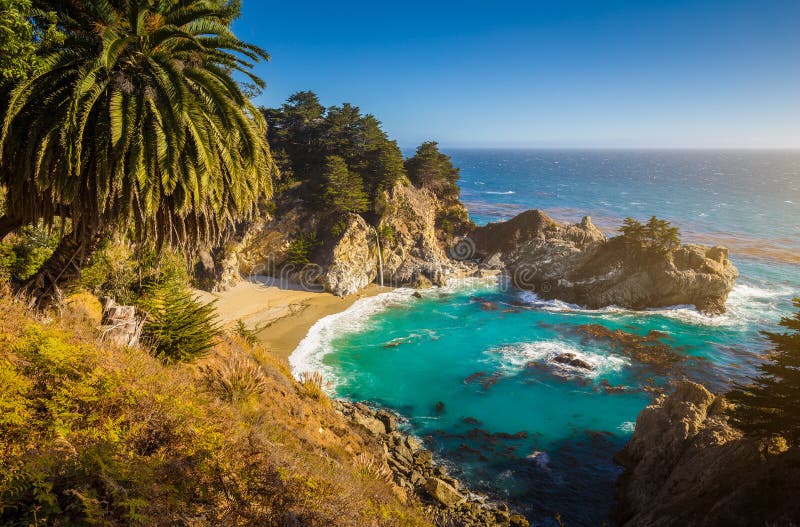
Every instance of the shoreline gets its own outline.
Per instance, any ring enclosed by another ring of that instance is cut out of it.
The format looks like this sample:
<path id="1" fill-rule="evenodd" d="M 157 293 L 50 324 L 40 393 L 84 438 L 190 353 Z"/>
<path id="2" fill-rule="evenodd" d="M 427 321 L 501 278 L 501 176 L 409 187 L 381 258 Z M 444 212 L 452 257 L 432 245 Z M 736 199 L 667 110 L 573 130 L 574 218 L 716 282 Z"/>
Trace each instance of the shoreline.
<path id="1" fill-rule="evenodd" d="M 270 277 L 259 276 L 238 283 L 227 290 L 215 293 L 195 291 L 204 303 L 215 301 L 219 320 L 227 327 L 241 321 L 252 331 L 267 350 L 284 360 L 288 359 L 316 322 L 327 316 L 339 313 L 349 308 L 358 300 L 391 291 L 392 288 L 371 284 L 355 294 L 341 297 L 325 292 L 308 291 L 298 284 L 279 281 Z"/>

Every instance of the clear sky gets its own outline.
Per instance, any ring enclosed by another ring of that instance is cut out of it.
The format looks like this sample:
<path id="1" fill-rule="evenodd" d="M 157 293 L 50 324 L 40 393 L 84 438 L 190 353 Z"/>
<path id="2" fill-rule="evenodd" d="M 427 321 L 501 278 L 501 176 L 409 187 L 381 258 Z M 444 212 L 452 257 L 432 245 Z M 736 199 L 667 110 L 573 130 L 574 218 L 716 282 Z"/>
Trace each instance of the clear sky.
<path id="1" fill-rule="evenodd" d="M 495 1 L 284 1 L 244 0 L 243 17 L 235 23 L 238 36 L 267 48 L 273 59 L 256 70 L 270 85 L 257 102 L 274 107 L 295 91 L 312 89 L 326 106 L 348 101 L 377 116 L 391 136 L 405 148 L 433 138 L 447 147 L 800 147 L 800 0 L 558 0 L 519 2 Z"/>

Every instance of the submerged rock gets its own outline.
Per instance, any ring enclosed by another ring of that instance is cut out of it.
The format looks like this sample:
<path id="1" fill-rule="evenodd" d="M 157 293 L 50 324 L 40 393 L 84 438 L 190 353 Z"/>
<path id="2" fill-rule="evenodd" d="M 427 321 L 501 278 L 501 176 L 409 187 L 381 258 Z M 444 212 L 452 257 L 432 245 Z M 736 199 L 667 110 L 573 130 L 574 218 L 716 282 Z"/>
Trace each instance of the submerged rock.
<path id="1" fill-rule="evenodd" d="M 569 225 L 558 223 L 539 210 L 528 210 L 506 222 L 489 224 L 474 230 L 469 236 L 474 243 L 477 255 L 485 261 L 502 261 L 516 286 L 534 292 L 542 299 L 557 299 L 594 309 L 614 305 L 632 309 L 640 309 L 691 304 L 702 312 L 717 314 L 725 312 L 725 302 L 739 273 L 729 259 L 727 248 L 686 244 L 667 254 L 647 252 L 631 253 L 621 237 L 608 239 L 586 216 L 579 224 Z"/>

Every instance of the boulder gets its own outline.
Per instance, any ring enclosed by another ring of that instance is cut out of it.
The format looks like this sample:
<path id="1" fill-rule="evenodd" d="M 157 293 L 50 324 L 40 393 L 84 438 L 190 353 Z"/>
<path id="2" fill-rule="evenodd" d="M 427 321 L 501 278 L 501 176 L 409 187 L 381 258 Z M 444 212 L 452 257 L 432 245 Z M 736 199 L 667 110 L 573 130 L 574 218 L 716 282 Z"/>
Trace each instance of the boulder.
<path id="1" fill-rule="evenodd" d="M 463 496 L 454 488 L 451 485 L 440 479 L 435 477 L 430 477 L 425 483 L 425 489 L 431 497 L 444 506 L 450 508 L 455 507 L 465 502 L 466 498 Z"/>
<path id="2" fill-rule="evenodd" d="M 144 323 L 144 317 L 137 317 L 136 308 L 132 306 L 119 305 L 112 299 L 107 297 L 103 299 L 103 308 L 100 331 L 102 340 L 118 346 L 131 347 L 138 345 Z"/>
<path id="3" fill-rule="evenodd" d="M 340 237 L 334 242 L 331 250 L 326 253 L 321 263 L 321 274 L 318 279 L 327 291 L 339 296 L 354 294 L 374 281 L 377 276 L 377 241 L 374 233 L 361 216 L 351 213 L 346 220 L 346 225 Z"/>
<path id="4" fill-rule="evenodd" d="M 571 366 L 573 367 L 590 371 L 594 369 L 592 365 L 585 361 L 579 358 L 573 353 L 566 352 L 555 356 L 552 360 L 557 363 Z"/>

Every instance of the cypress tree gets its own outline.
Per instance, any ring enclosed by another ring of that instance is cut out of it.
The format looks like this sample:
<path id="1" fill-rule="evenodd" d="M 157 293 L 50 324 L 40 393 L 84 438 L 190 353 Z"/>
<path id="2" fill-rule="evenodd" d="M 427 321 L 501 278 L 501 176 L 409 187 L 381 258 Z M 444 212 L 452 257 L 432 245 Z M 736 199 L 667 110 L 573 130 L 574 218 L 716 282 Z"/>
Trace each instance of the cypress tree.
<path id="1" fill-rule="evenodd" d="M 735 389 L 726 396 L 735 406 L 731 413 L 731 421 L 747 435 L 768 439 L 778 436 L 784 437 L 792 448 L 798 448 L 800 444 L 800 298 L 796 298 L 793 303 L 798 310 L 793 316 L 783 318 L 779 324 L 788 330 L 782 333 L 770 332 L 762 332 L 774 347 L 767 354 L 767 361 L 758 367 L 760 374 L 751 378 L 749 384 L 737 384 Z"/>

